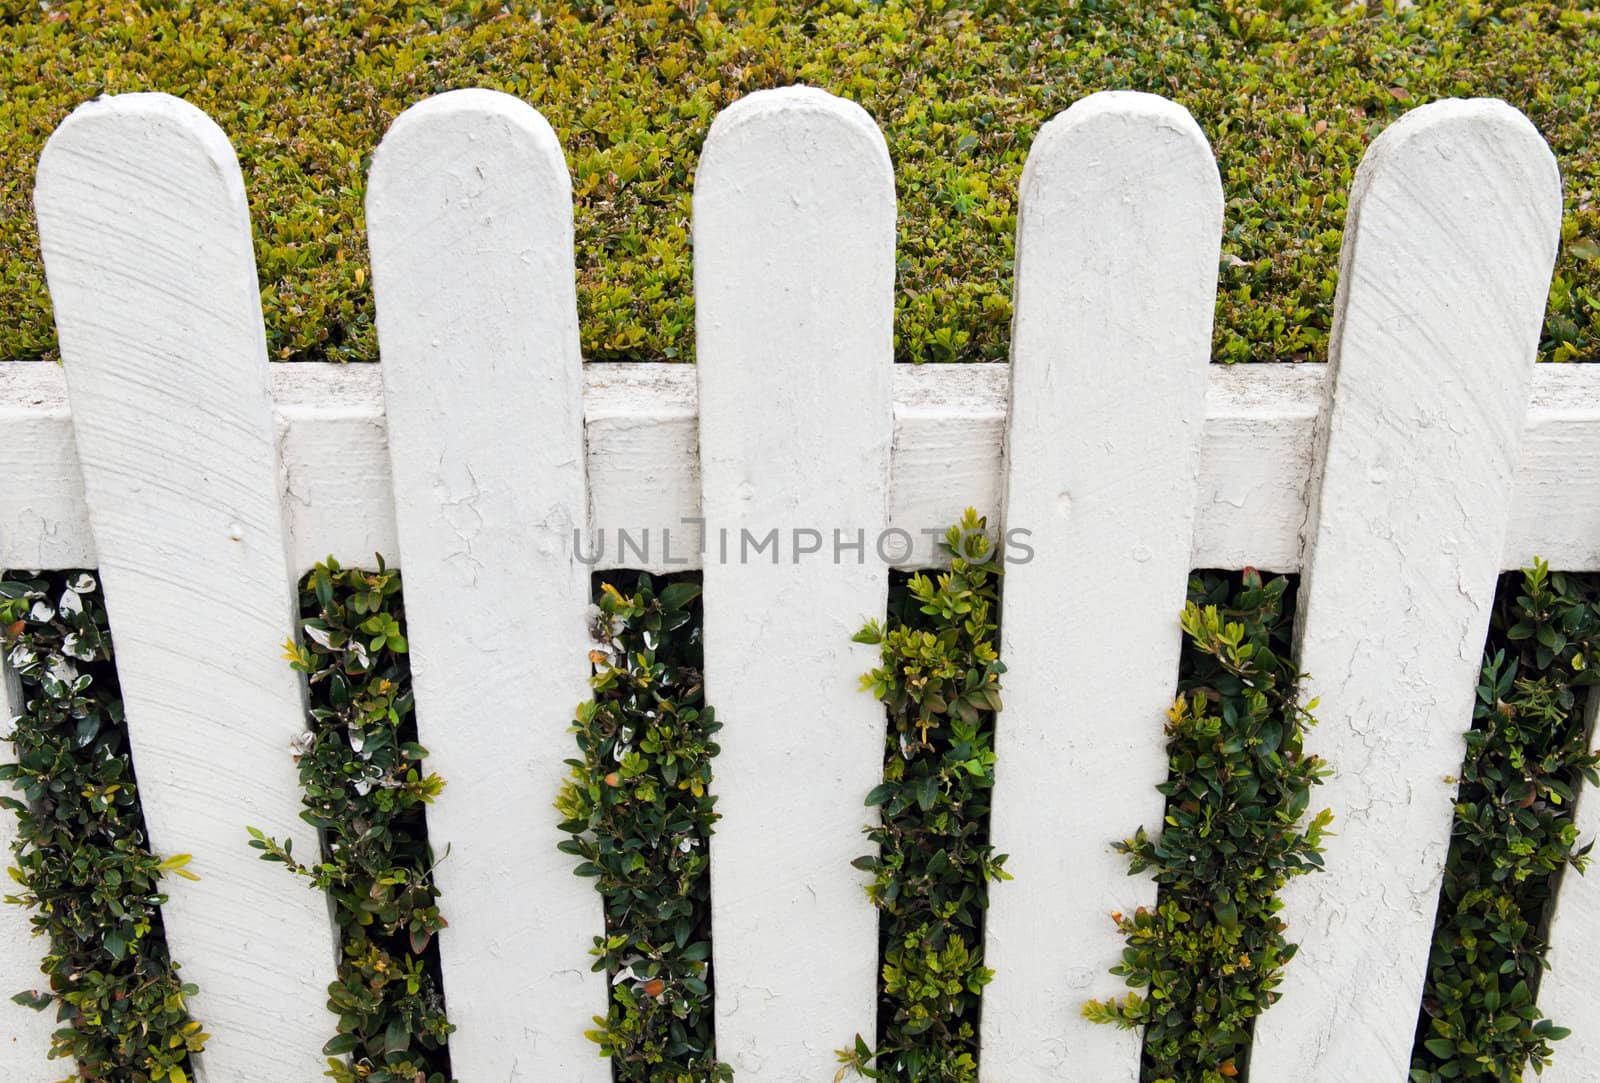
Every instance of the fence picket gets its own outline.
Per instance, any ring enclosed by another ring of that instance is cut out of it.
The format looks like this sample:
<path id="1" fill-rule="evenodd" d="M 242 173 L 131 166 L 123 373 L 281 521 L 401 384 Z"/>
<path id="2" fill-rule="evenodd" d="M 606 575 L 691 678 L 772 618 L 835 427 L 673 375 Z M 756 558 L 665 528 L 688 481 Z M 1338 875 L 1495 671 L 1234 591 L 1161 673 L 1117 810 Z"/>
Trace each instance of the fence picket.
<path id="1" fill-rule="evenodd" d="M 876 660 L 875 649 L 849 641 L 862 620 L 885 613 L 888 561 L 876 550 L 886 520 L 890 439 L 895 206 L 892 169 L 881 133 L 860 107 L 813 89 L 797 87 L 751 94 L 718 115 L 705 146 L 694 193 L 701 472 L 707 547 L 704 576 L 706 694 L 724 723 L 715 786 L 722 815 L 711 849 L 718 1049 L 743 1083 L 813 1083 L 834 1077 L 834 1049 L 875 1033 L 877 921 L 851 860 L 867 851 L 865 795 L 881 780 L 884 711 L 857 683 Z M 758 542 L 777 529 L 776 551 L 741 558 L 745 529 Z M 822 552 L 801 556 L 793 529 L 819 530 Z M 835 529 L 848 545 L 863 531 L 863 550 L 834 550 Z"/>
<path id="2" fill-rule="evenodd" d="M 56 1025 L 53 1011 L 40 1012 L 12 1002 L 9 998 L 20 991 L 46 988 L 49 979 L 41 973 L 40 962 L 49 949 L 48 940 L 33 937 L 31 919 L 35 911 L 0 903 L 0 1077 L 12 1083 L 52 1083 L 72 1071 L 69 1061 L 49 1061 L 50 1037 Z M 25 707 L 20 681 L 8 663 L 0 659 L 0 764 L 16 762 L 14 747 L 9 739 L 13 721 Z M 12 848 L 18 833 L 17 819 L 9 810 L 0 809 L 0 865 L 13 865 Z M 15 793 L 10 785 L 0 784 L 0 795 L 11 797 Z M 8 879 L 0 896 L 18 889 Z"/>
<path id="3" fill-rule="evenodd" d="M 577 704 L 588 697 L 588 570 L 573 558 L 573 530 L 584 525 L 587 505 L 569 175 L 557 137 L 538 111 L 510 96 L 467 89 L 429 98 L 398 117 L 376 153 L 367 204 L 398 534 L 402 552 L 420 738 L 447 787 L 427 816 L 438 867 L 442 909 L 451 923 L 439 942 L 451 1022 L 452 1067 L 462 1079 L 610 1080 L 610 1068 L 582 1032 L 607 1008 L 604 975 L 591 973 L 588 949 L 605 924 L 592 881 L 573 877 L 573 860 L 560 853 L 554 800 L 574 749 L 567 730 Z"/>
<path id="4" fill-rule="evenodd" d="M 1436 102 L 1407 114 L 1374 142 L 1357 174 L 1347 216 L 1330 362 L 1333 392 L 1325 412 L 1319 492 L 1311 497 L 1297 628 L 1298 656 L 1321 719 L 1306 745 L 1330 762 L 1336 774 L 1313 799 L 1336 810 L 1325 873 L 1295 880 L 1287 892 L 1285 918 L 1301 952 L 1286 970 L 1282 1001 L 1258 1020 L 1251 1063 L 1254 1079 L 1360 1080 L 1405 1078 L 1448 841 L 1454 788 L 1445 778 L 1459 771 L 1508 516 L 1543 308 L 1560 225 L 1561 193 L 1553 156 L 1526 117 L 1499 101 Z"/>
<path id="5" fill-rule="evenodd" d="M 195 107 L 166 95 L 132 93 L 81 106 L 52 136 L 42 155 L 35 200 L 45 265 L 53 298 L 78 450 L 150 842 L 158 853 L 192 852 L 200 882 L 171 881 L 163 913 L 169 942 L 186 978 L 201 988 L 191 1007 L 212 1036 L 199 1065 L 206 1083 L 316 1077 L 326 1067 L 320 1049 L 335 1027 L 324 1000 L 334 973 L 335 945 L 326 902 L 247 847 L 246 825 L 294 840 L 298 855 L 317 855 L 317 834 L 297 816 L 302 800 L 289 742 L 306 727 L 300 680 L 281 658 L 281 644 L 293 631 L 294 586 L 288 565 L 264 337 L 243 181 L 226 136 Z"/>
<path id="6" fill-rule="evenodd" d="M 1540 1075 L 1530 1066 L 1524 1073 L 1525 1083 L 1588 1083 L 1600 1061 L 1600 972 L 1594 965 L 1600 957 L 1600 870 L 1593 865 L 1582 875 L 1569 868 L 1562 871 L 1550 919 L 1548 960 L 1538 984 L 1537 1005 L 1543 1017 L 1571 1030 L 1569 1037 L 1554 1043 L 1553 1064 Z M 1600 790 L 1584 781 L 1574 811 L 1579 849 L 1600 840 Z M 1593 748 L 1600 733 L 1600 695 L 1590 690 L 1585 707 L 1588 747 Z"/>
<path id="7" fill-rule="evenodd" d="M 1162 727 L 1174 695 L 1181 641 L 1178 626 L 1190 567 L 1222 213 L 1222 188 L 1208 142 L 1185 109 L 1153 94 L 1099 93 L 1082 100 L 1042 128 L 1028 156 L 1020 196 L 1005 525 L 1030 531 L 1033 559 L 1006 567 L 1002 657 L 1008 667 L 1004 710 L 999 717 L 992 836 L 1017 879 L 992 886 L 986 960 L 998 973 L 984 994 L 982 1078 L 1018 1083 L 1067 1077 L 1109 1081 L 1138 1079 L 1139 1036 L 1082 1019 L 1085 999 L 1120 990 L 1106 970 L 1120 960 L 1123 943 L 1108 913 L 1155 901 L 1154 882 L 1127 876 L 1127 860 L 1109 847 L 1141 825 L 1158 830 L 1164 801 L 1155 788 L 1167 776 Z"/>

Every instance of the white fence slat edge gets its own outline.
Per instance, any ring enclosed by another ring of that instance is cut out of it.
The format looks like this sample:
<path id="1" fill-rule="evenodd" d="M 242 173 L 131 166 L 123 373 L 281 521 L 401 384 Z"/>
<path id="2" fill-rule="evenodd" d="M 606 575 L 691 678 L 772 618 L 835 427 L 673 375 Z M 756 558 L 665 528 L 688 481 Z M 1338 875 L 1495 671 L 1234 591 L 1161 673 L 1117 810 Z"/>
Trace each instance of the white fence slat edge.
<path id="1" fill-rule="evenodd" d="M 863 620 L 885 613 L 888 568 L 874 545 L 887 516 L 890 444 L 895 205 L 892 169 L 882 135 L 861 107 L 807 87 L 750 94 L 718 115 L 706 143 L 694 189 L 701 478 L 709 547 L 718 550 L 723 527 L 737 548 L 744 530 L 780 529 L 773 563 L 708 560 L 705 575 L 705 692 L 723 725 L 715 784 L 721 817 L 711 844 L 717 1051 L 743 1083 L 813 1083 L 834 1077 L 835 1050 L 876 1032 L 877 916 L 850 861 L 867 851 L 865 795 L 882 777 L 883 708 L 857 682 L 876 662 L 876 649 L 849 641 Z M 865 531 L 865 551 L 832 561 L 833 530 Z M 819 530 L 824 554 L 800 557 L 790 530 Z"/>
<path id="2" fill-rule="evenodd" d="M 9 997 L 23 990 L 46 990 L 49 979 L 40 969 L 40 962 L 49 949 L 46 939 L 34 936 L 31 921 L 36 911 L 0 902 L 0 1077 L 12 1083 L 53 1083 L 74 1070 L 68 1060 L 49 1061 L 50 1040 L 56 1025 L 53 1010 L 38 1011 L 12 1002 Z M 17 762 L 10 739 L 13 719 L 23 713 L 25 703 L 19 679 L 9 663 L 0 658 L 0 764 Z M 12 847 L 19 832 L 15 815 L 0 808 L 0 866 L 14 866 Z M 15 893 L 21 888 L 8 878 L 0 885 L 0 895 Z M 21 790 L 0 784 L 0 795 L 21 797 Z"/>
<path id="3" fill-rule="evenodd" d="M 1381 134 L 1358 171 L 1347 218 L 1332 350 L 1334 368 L 1319 494 L 1313 503 L 1297 627 L 1298 659 L 1321 706 L 1307 748 L 1329 760 L 1336 774 L 1312 799 L 1336 811 L 1325 873 L 1299 878 L 1286 891 L 1285 920 L 1301 951 L 1286 973 L 1282 1000 L 1257 1022 L 1251 1073 L 1264 1079 L 1363 1080 L 1406 1076 L 1449 835 L 1454 788 L 1444 780 L 1459 771 L 1510 507 L 1542 314 L 1558 237 L 1562 193 L 1552 154 L 1527 119 L 1503 102 L 1442 101 L 1414 110 Z"/>
<path id="4" fill-rule="evenodd" d="M 398 117 L 375 154 L 367 203 L 398 533 L 405 555 L 405 589 L 419 735 L 446 787 L 427 815 L 448 926 L 439 936 L 455 1072 L 463 1079 L 543 1078 L 604 1083 L 612 1072 L 583 1032 L 607 1009 L 605 975 L 590 972 L 592 940 L 605 931 L 602 905 L 591 880 L 574 877 L 552 807 L 573 749 L 568 727 L 578 704 L 590 697 L 587 631 L 588 571 L 572 557 L 572 533 L 587 515 L 570 180 L 556 135 L 533 107 L 495 91 L 462 90 L 427 99 Z"/>
<path id="5" fill-rule="evenodd" d="M 1064 1077 L 1133 1082 L 1139 1078 L 1140 1034 L 1084 1020 L 1080 1010 L 1087 997 L 1121 993 L 1121 983 L 1107 974 L 1125 947 L 1109 913 L 1155 902 L 1154 880 L 1128 877 L 1127 858 L 1110 847 L 1142 825 L 1158 833 L 1165 801 L 1155 788 L 1168 774 L 1162 727 L 1175 692 L 1181 640 L 1176 614 L 1183 608 L 1190 568 L 1223 204 L 1221 184 L 1209 144 L 1186 109 L 1155 95 L 1114 91 L 1086 97 L 1044 126 L 1028 155 L 1019 200 L 1006 524 L 1031 529 L 1032 561 L 1007 565 L 1001 655 L 1006 662 L 1005 709 L 999 716 L 991 836 L 1016 879 L 991 885 L 986 963 L 997 971 L 983 998 L 982 1078 L 1013 1083 Z"/>
<path id="6" fill-rule="evenodd" d="M 246 825 L 292 840 L 306 859 L 318 854 L 317 834 L 297 816 L 302 798 L 289 742 L 306 728 L 300 679 L 281 658 L 281 644 L 293 631 L 293 593 L 280 500 L 266 353 L 243 182 L 228 139 L 198 108 L 166 95 L 138 94 L 99 99 L 78 109 L 53 135 L 41 156 L 36 201 L 45 266 L 53 297 L 86 492 L 150 843 L 158 853 L 192 852 L 197 884 L 170 878 L 163 916 L 173 956 L 200 991 L 190 1006 L 212 1036 L 198 1066 L 205 1083 L 316 1076 L 326 1065 L 320 1050 L 335 1029 L 324 1000 L 334 973 L 335 943 L 326 901 L 247 847 Z"/>
<path id="7" fill-rule="evenodd" d="M 1600 956 L 1600 869 L 1591 863 L 1586 873 L 1581 875 L 1571 868 L 1563 869 L 1550 919 L 1547 964 L 1540 977 L 1536 1002 L 1542 1016 L 1572 1031 L 1568 1037 L 1555 1043 L 1552 1064 L 1540 1075 L 1530 1066 L 1524 1073 L 1524 1083 L 1589 1083 L 1600 1060 L 1600 970 L 1595 965 Z M 1579 848 L 1600 841 L 1600 789 L 1583 780 L 1574 812 Z M 1595 723 L 1600 716 L 1600 696 L 1591 689 L 1584 707 L 1588 748 L 1593 748 L 1600 732 Z"/>

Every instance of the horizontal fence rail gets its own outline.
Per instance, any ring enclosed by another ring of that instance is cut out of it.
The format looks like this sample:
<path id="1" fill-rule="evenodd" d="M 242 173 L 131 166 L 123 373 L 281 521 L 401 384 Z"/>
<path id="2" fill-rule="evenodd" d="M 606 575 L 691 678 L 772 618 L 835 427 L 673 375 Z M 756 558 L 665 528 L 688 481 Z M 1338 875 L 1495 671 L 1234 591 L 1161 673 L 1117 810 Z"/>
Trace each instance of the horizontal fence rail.
<path id="1" fill-rule="evenodd" d="M 1153 883 L 1125 876 L 1108 843 L 1161 816 L 1162 713 L 1172 700 L 1185 578 L 1193 567 L 1304 571 L 1298 656 L 1325 700 L 1308 747 L 1334 762 L 1331 870 L 1288 896 L 1289 935 L 1307 946 L 1288 971 L 1289 999 L 1256 1027 L 1256 1083 L 1403 1077 L 1450 825 L 1448 772 L 1459 763 L 1495 573 L 1543 557 L 1561 571 L 1600 571 L 1600 370 L 1532 365 L 1560 213 L 1554 161 L 1525 119 L 1500 102 L 1442 102 L 1412 112 L 1373 145 L 1352 194 L 1330 364 L 1222 368 L 1207 364 L 1223 206 L 1210 146 L 1183 108 L 1147 94 L 1094 94 L 1039 133 L 1021 185 L 1012 366 L 893 366 L 894 179 L 881 134 L 860 107 L 807 88 L 744 98 L 715 122 L 694 198 L 698 366 L 583 364 L 578 350 L 570 187 L 559 141 L 536 110 L 503 94 L 464 90 L 419 103 L 397 120 L 376 156 L 368 202 L 382 366 L 268 366 L 249 241 L 245 181 L 224 136 L 199 110 L 159 94 L 100 99 L 72 115 L 48 146 L 36 202 L 65 365 L 0 364 L 0 569 L 102 568 L 136 764 L 156 849 L 195 852 L 200 883 L 174 886 L 167 931 L 214 1041 L 196 1064 L 201 1083 L 312 1077 L 332 1022 L 322 1004 L 336 949 L 322 903 L 243 846 L 245 824 L 303 836 L 289 742 L 303 727 L 302 691 L 278 653 L 294 626 L 294 579 L 328 554 L 357 567 L 379 553 L 405 570 L 420 736 L 449 785 L 427 815 L 449 927 L 439 940 L 456 1072 L 466 1079 L 603 1081 L 610 1073 L 581 1036 L 607 997 L 587 949 L 604 924 L 595 897 L 556 853 L 553 800 L 584 680 L 590 570 L 704 571 L 706 690 L 724 728 L 715 784 L 724 818 L 710 848 L 719 1053 L 743 1083 L 811 1083 L 833 1077 L 834 1050 L 875 1029 L 877 920 L 850 860 L 865 848 L 863 796 L 883 774 L 884 712 L 857 684 L 875 655 L 849 634 L 884 611 L 889 570 L 938 564 L 931 539 L 970 505 L 1025 548 L 1009 551 L 994 836 L 1016 880 L 996 886 L 986 949 L 999 971 L 984 1017 L 982 1077 L 989 1083 L 1138 1078 L 1139 1040 L 1078 1018 L 1121 951 L 1105 911 L 1151 902 Z M 1600 949 L 1595 886 L 1568 876 L 1554 924 L 1556 994 L 1580 1050 L 1600 1046 L 1600 1018 L 1578 962 Z M 45 1083 L 40 1029 L 1 1003 L 0 1078 Z M 180 636 L 165 626 L 164 598 L 200 577 L 205 624 Z M 24 943 L 25 914 L 0 912 L 0 945 Z"/>
<path id="2" fill-rule="evenodd" d="M 1192 567 L 1298 571 L 1313 462 L 1313 431 L 1327 390 L 1325 363 L 1208 366 Z M 590 498 L 589 529 L 607 527 L 607 544 L 597 568 L 624 566 L 658 572 L 700 569 L 699 527 L 682 523 L 700 517 L 697 386 L 695 368 L 681 363 L 585 363 L 585 436 Z M 398 559 L 380 365 L 306 364 L 271 366 L 291 558 L 301 573 L 330 554 L 354 567 L 377 552 Z M 895 567 L 915 568 L 941 563 L 919 530 L 949 524 L 970 504 L 999 524 L 1010 367 L 998 364 L 895 366 L 890 524 L 909 530 L 918 549 Z M 1540 365 L 1533 372 L 1522 451 L 1500 568 L 1525 567 L 1535 554 L 1570 572 L 1600 568 L 1600 366 Z M 96 562 L 62 367 L 46 363 L 0 363 L 0 425 L 15 438 L 0 445 L 0 567 L 38 569 L 92 567 Z M 649 558 L 616 559 L 615 528 L 651 527 Z M 669 554 L 661 545 L 662 526 L 675 530 Z"/>

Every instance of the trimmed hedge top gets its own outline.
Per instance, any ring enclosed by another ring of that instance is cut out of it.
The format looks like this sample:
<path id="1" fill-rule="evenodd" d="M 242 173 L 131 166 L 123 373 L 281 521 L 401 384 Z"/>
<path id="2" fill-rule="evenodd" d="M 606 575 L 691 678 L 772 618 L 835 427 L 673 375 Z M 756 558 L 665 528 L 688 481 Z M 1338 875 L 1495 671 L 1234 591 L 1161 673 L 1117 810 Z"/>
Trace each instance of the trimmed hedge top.
<path id="1" fill-rule="evenodd" d="M 295 0 L 208 5 L 155 0 L 0 0 L 0 359 L 53 357 L 56 345 L 29 200 L 36 160 L 47 136 L 76 105 L 99 94 L 163 89 L 208 110 L 235 142 L 250 191 L 269 344 L 274 359 L 376 359 L 361 212 L 371 152 L 396 114 L 429 94 L 468 85 L 500 89 L 536 104 L 560 134 L 573 176 L 583 349 L 589 360 L 690 359 L 694 347 L 688 218 L 696 157 L 714 114 L 748 91 L 804 81 L 860 102 L 883 126 L 897 171 L 900 206 L 896 355 L 904 361 L 1002 360 L 1007 352 L 1015 194 L 1025 153 L 1042 122 L 1093 90 L 1124 88 L 1160 92 L 1188 106 L 1214 144 L 1228 201 L 1215 347 L 1219 361 L 1323 359 L 1326 352 L 1346 195 L 1364 146 L 1401 112 L 1441 96 L 1497 95 L 1526 111 L 1555 149 L 1565 178 L 1567 217 L 1541 354 L 1553 360 L 1600 360 L 1600 165 L 1594 111 L 1600 88 L 1600 15 L 1589 1 L 1427 3 L 1370 17 L 1326 0 L 1115 4 L 1012 0 L 826 1 L 784 9 L 713 0 L 627 4 L 362 0 L 308 6 Z"/>

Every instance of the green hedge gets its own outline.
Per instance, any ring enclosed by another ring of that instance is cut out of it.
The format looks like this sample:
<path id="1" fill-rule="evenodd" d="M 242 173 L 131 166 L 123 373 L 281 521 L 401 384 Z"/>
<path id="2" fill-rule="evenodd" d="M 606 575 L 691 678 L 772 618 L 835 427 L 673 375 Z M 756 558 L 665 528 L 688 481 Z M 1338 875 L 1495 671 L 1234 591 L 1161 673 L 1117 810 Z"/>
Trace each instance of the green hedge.
<path id="1" fill-rule="evenodd" d="M 1278 894 L 1288 879 L 1322 869 L 1321 840 L 1332 818 L 1327 809 L 1305 819 L 1313 788 L 1331 772 L 1317 756 L 1304 753 L 1304 737 L 1315 719 L 1297 702 L 1301 675 L 1289 658 L 1293 616 L 1288 576 L 1264 578 L 1249 568 L 1242 575 L 1203 573 L 1192 577 L 1182 622 L 1185 635 L 1177 699 L 1166 727 L 1170 777 L 1158 789 L 1167 798 L 1164 825 L 1154 839 L 1142 828 L 1115 847 L 1130 856 L 1130 874 L 1150 871 L 1160 888 L 1157 907 L 1110 915 L 1127 941 L 1122 963 L 1111 970 L 1140 992 L 1086 1003 L 1083 1014 L 1094 1021 L 1144 1029 L 1141 1080 L 1145 1083 L 1223 1083 L 1246 1074 L 1253 1021 L 1279 998 L 1278 985 L 1297 947 L 1286 939 Z"/>
<path id="2" fill-rule="evenodd" d="M 713 1024 L 709 839 L 718 816 L 710 789 L 719 723 L 704 700 L 701 591 L 698 583 L 639 575 L 631 594 L 616 588 L 626 573 L 604 574 L 591 622 L 593 699 L 578 706 L 572 728 L 579 755 L 566 761 L 571 770 L 555 804 L 567 837 L 558 847 L 578 860 L 573 872 L 591 878 L 604 903 L 605 930 L 593 939 L 594 970 L 606 973 L 610 994 L 607 1012 L 587 1034 L 612 1061 L 612 1076 L 620 1083 L 728 1083 L 732 1069 L 716 1060 Z"/>
<path id="3" fill-rule="evenodd" d="M 338 1083 L 445 1083 L 451 1078 L 447 1041 L 454 1028 L 446 1018 L 435 936 L 445 925 L 432 872 L 436 860 L 426 838 L 425 807 L 440 793 L 444 781 L 423 767 L 427 752 L 417 741 L 400 575 L 377 556 L 375 570 L 346 569 L 331 557 L 306 576 L 298 591 L 304 643 L 288 640 L 285 655 L 294 669 L 306 675 L 311 725 L 293 748 L 303 792 L 301 818 L 318 830 L 324 852 L 306 863 L 294 856 L 291 840 L 278 841 L 249 826 L 250 843 L 266 861 L 281 863 L 331 899 L 342 950 L 336 980 L 328 986 L 328 1008 L 339 1020 L 323 1051 L 329 1058 L 326 1075 Z"/>
<path id="4" fill-rule="evenodd" d="M 191 1054 L 201 1052 L 208 1036 L 186 1008 L 197 987 L 182 981 L 165 939 L 160 907 L 167 899 L 160 882 L 168 873 L 195 880 L 186 854 L 158 857 L 147 845 L 102 592 L 94 575 L 81 571 L 7 575 L 0 583 L 0 626 L 8 660 L 20 680 L 26 704 L 6 739 L 14 745 L 16 762 L 0 766 L 0 806 L 19 823 L 8 871 L 18 887 L 4 901 L 29 907 L 33 929 L 45 943 L 41 968 L 49 987 L 14 995 L 17 1003 L 56 1013 L 50 1056 L 77 1062 L 61 1071 L 72 1079 L 115 1080 L 121 1083 L 188 1083 Z"/>
<path id="5" fill-rule="evenodd" d="M 1126 88 L 1162 92 L 1189 107 L 1215 145 L 1229 202 L 1214 353 L 1223 361 L 1322 358 L 1326 349 L 1345 201 L 1357 160 L 1374 135 L 1406 109 L 1443 95 L 1499 95 L 1527 111 L 1556 150 L 1565 177 L 1568 213 L 1542 353 L 1557 360 L 1595 359 L 1600 349 L 1600 164 L 1593 111 L 1600 88 L 1600 17 L 1588 2 L 1430 3 L 1370 17 L 1327 0 L 1124 4 L 986 0 L 750 6 L 723 0 L 642 3 L 354 0 L 308 5 L 292 0 L 210 4 L 149 0 L 0 0 L 0 358 L 51 357 L 55 343 L 29 202 L 34 165 L 45 138 L 75 105 L 100 93 L 159 89 L 184 96 L 212 114 L 236 143 L 251 194 L 270 350 L 275 358 L 372 360 L 376 355 L 361 211 L 369 155 L 395 114 L 428 94 L 472 84 L 507 91 L 539 106 L 561 135 L 574 179 L 583 346 L 590 360 L 684 358 L 693 353 L 688 202 L 698 150 L 715 112 L 749 91 L 803 80 L 861 102 L 886 130 L 901 199 L 897 352 L 904 361 L 996 360 L 1006 353 L 1016 186 L 1027 147 L 1043 121 L 1092 90 Z"/>
<path id="6" fill-rule="evenodd" d="M 867 893 L 878 910 L 881 970 L 877 1048 L 860 1035 L 840 1055 L 837 1083 L 848 1074 L 897 1083 L 977 1083 L 979 996 L 994 974 L 983 962 L 983 926 L 989 881 L 1009 878 L 989 838 L 990 795 L 995 779 L 994 729 L 1005 668 L 998 656 L 998 569 L 984 519 L 970 509 L 947 533 L 943 547 L 951 556 L 950 571 L 915 575 L 893 582 L 887 622 L 871 621 L 853 638 L 879 647 L 880 665 L 862 677 L 862 686 L 884 703 L 888 718 L 883 781 L 865 797 L 866 805 L 880 808 L 879 822 L 864 831 L 876 850 L 853 863 L 874 876 Z"/>
<path id="7" fill-rule="evenodd" d="M 1527 1065 L 1541 1071 L 1555 1052 L 1552 1044 L 1568 1032 L 1538 1009 L 1535 998 L 1547 949 L 1546 918 L 1563 870 L 1584 868 L 1589 849 L 1579 850 L 1573 794 L 1583 783 L 1600 784 L 1600 760 L 1585 729 L 1584 707 L 1600 668 L 1600 577 L 1553 574 L 1538 560 L 1532 568 L 1503 577 L 1494 608 L 1455 806 L 1454 824 L 1409 1078 L 1414 1083 L 1472 1079 L 1511 1083 L 1522 1079 Z"/>

